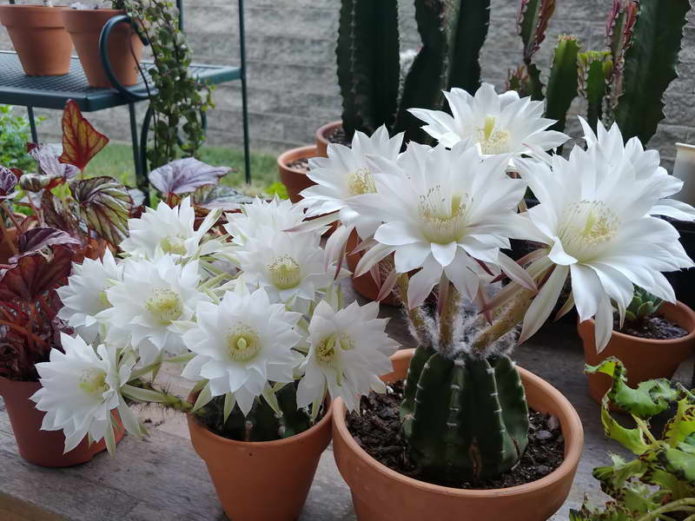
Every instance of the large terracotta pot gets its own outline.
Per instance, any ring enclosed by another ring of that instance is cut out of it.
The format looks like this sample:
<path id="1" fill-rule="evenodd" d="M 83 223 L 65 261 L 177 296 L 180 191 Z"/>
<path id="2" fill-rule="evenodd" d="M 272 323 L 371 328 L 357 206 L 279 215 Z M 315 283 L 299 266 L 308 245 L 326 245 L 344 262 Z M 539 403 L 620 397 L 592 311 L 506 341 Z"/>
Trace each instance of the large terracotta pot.
<path id="1" fill-rule="evenodd" d="M 6 26 L 14 47 L 17 52 L 25 73 L 30 76 L 49 76 L 64 75 L 69 73 L 73 46 L 69 35 L 65 29 L 61 12 L 68 10 L 64 7 L 49 7 L 30 5 L 0 5 L 0 23 Z"/>
<path id="2" fill-rule="evenodd" d="M 316 184 L 307 176 L 305 171 L 295 168 L 290 167 L 289 165 L 301 159 L 309 159 L 317 156 L 317 150 L 315 146 L 306 146 L 289 150 L 280 155 L 277 161 L 280 178 L 283 183 L 287 188 L 290 200 L 295 204 L 303 199 L 299 194 L 305 189 Z"/>
<path id="3" fill-rule="evenodd" d="M 28 382 L 12 381 L 0 376 L 0 394 L 3 398 L 18 447 L 20 456 L 31 463 L 45 467 L 67 467 L 85 463 L 92 460 L 95 455 L 106 449 L 104 441 L 90 445 L 85 438 L 73 451 L 63 454 L 65 439 L 62 431 L 45 431 L 41 430 L 44 413 L 36 409 L 34 402 L 29 398 L 41 388 L 39 382 Z M 124 435 L 124 431 L 121 427 L 116 433 L 116 440 L 120 441 Z"/>
<path id="4" fill-rule="evenodd" d="M 332 411 L 330 407 L 325 416 L 309 430 L 286 439 L 268 442 L 240 442 L 217 436 L 200 424 L 196 418 L 189 414 L 187 418 L 192 443 L 196 451 L 205 462 L 218 496 L 226 514 L 232 521 L 295 521 L 299 516 L 307 497 L 322 453 L 330 443 Z"/>
<path id="5" fill-rule="evenodd" d="M 356 292 L 365 298 L 371 301 L 376 301 L 380 291 L 380 286 L 375 280 L 371 273 L 367 273 L 358 277 L 352 277 L 352 285 Z M 349 270 L 354 273 L 357 265 L 363 256 L 362 252 L 345 255 Z M 346 247 L 346 252 L 351 252 L 358 246 L 360 241 L 359 237 L 354 230 L 348 239 Z M 381 301 L 381 303 L 395 306 L 400 305 L 399 299 L 393 292 Z"/>
<path id="6" fill-rule="evenodd" d="M 635 387 L 641 382 L 657 378 L 671 378 L 679 367 L 695 350 L 695 312 L 683 303 L 674 304 L 664 303 L 660 311 L 661 315 L 688 331 L 688 335 L 677 339 L 659 340 L 641 338 L 614 331 L 606 348 L 599 354 L 595 351 L 594 320 L 588 320 L 579 324 L 578 330 L 583 343 L 586 362 L 591 365 L 597 365 L 607 358 L 616 357 L 622 361 L 627 370 L 629 385 Z M 590 374 L 588 378 L 590 396 L 599 403 L 612 384 L 610 376 L 602 374 Z"/>
<path id="7" fill-rule="evenodd" d="M 528 484 L 497 490 L 462 490 L 430 484 L 407 477 L 386 467 L 367 454 L 357 443 L 348 430 L 345 419 L 346 409 L 341 399 L 334 401 L 333 448 L 340 473 L 351 488 L 355 510 L 359 521 L 446 521 L 450 520 L 495 521 L 510 519 L 517 521 L 544 521 L 554 514 L 564 503 L 569 493 L 583 448 L 583 428 L 579 417 L 573 407 L 561 393 L 542 379 L 519 368 L 530 406 L 535 410 L 553 414 L 560 422 L 565 442 L 565 460 L 558 469 L 541 479 Z M 405 379 L 413 350 L 398 352 L 394 357 L 394 372 L 383 379 L 388 382 Z"/>
<path id="8" fill-rule="evenodd" d="M 327 146 L 332 143 L 328 138 L 334 131 L 342 126 L 342 121 L 338 120 L 324 125 L 318 129 L 315 136 L 316 138 L 317 157 L 327 157 Z"/>
<path id="9" fill-rule="evenodd" d="M 112 87 L 103 66 L 99 49 L 99 41 L 102 29 L 109 19 L 123 12 L 111 9 L 93 9 L 89 10 L 67 9 L 62 12 L 66 30 L 70 33 L 89 84 L 93 88 L 108 88 Z M 114 30 L 109 41 L 108 52 L 110 62 L 117 80 L 124 86 L 132 86 L 138 82 L 139 76 L 138 63 L 142 55 L 143 43 L 129 24 L 120 24 Z"/>

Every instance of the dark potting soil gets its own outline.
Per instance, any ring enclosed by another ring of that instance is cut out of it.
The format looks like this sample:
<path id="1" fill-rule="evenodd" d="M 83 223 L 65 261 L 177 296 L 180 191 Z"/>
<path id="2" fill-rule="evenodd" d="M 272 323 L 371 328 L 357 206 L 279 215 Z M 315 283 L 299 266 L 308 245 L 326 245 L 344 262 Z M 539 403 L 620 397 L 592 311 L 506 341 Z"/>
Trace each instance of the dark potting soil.
<path id="1" fill-rule="evenodd" d="M 334 129 L 325 136 L 328 141 L 333 144 L 339 144 L 347 146 L 350 146 L 351 144 L 346 135 L 344 130 L 341 126 Z"/>
<path id="2" fill-rule="evenodd" d="M 309 171 L 309 160 L 306 158 L 302 158 L 287 164 L 288 168 L 300 171 L 306 173 Z"/>
<path id="3" fill-rule="evenodd" d="M 649 339 L 664 340 L 681 338 L 687 336 L 688 332 L 676 324 L 665 318 L 660 316 L 651 316 L 636 322 L 625 322 L 623 328 L 619 330 L 619 324 L 617 320 L 614 323 L 614 328 L 622 333 L 633 336 Z"/>
<path id="4" fill-rule="evenodd" d="M 399 409 L 403 396 L 403 382 L 389 386 L 386 394 L 371 393 L 362 399 L 361 406 L 362 415 L 352 412 L 347 418 L 348 428 L 359 445 L 371 456 L 384 465 L 408 477 L 440 485 L 464 489 L 498 489 L 511 487 L 535 481 L 549 474 L 561 465 L 564 460 L 564 441 L 558 420 L 554 417 L 531 410 L 530 423 L 529 444 L 519 463 L 512 469 L 496 479 L 478 482 L 440 483 L 422 478 L 415 465 L 408 456 L 405 440 L 402 435 Z"/>

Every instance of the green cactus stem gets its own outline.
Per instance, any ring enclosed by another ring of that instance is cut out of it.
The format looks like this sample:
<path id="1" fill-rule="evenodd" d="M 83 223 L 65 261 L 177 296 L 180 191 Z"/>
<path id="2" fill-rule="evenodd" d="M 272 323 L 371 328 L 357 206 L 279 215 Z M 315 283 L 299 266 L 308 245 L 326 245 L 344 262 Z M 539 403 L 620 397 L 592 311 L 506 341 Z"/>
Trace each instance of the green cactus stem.
<path id="1" fill-rule="evenodd" d="M 443 484 L 458 484 L 471 481 L 476 482 L 497 476 L 508 470 L 518 462 L 528 443 L 528 409 L 520 376 L 513 363 L 507 356 L 497 356 L 487 359 L 460 353 L 451 360 L 426 347 L 420 347 L 416 351 L 409 370 L 401 412 L 403 431 L 411 458 L 423 476 Z"/>
<path id="2" fill-rule="evenodd" d="M 606 30 L 606 38 L 610 53 L 613 67 L 610 79 L 608 83 L 608 115 L 611 120 L 619 98 L 622 93 L 623 75 L 624 70 L 625 54 L 632 42 L 632 37 L 639 7 L 638 3 L 634 0 L 613 0 L 613 4 L 609 14 Z"/>
<path id="3" fill-rule="evenodd" d="M 554 57 L 546 90 L 546 104 L 545 117 L 557 120 L 551 129 L 563 132 L 566 124 L 567 113 L 578 92 L 578 56 L 580 45 L 577 38 L 571 35 L 564 35 L 559 37 L 554 53 Z"/>
<path id="4" fill-rule="evenodd" d="M 596 131 L 597 123 L 603 119 L 605 102 L 608 94 L 609 82 L 612 76 L 613 68 L 613 63 L 611 59 L 611 53 L 606 51 L 589 51 L 584 53 L 579 53 L 579 91 L 582 96 L 587 102 L 587 121 L 593 130 Z"/>
<path id="5" fill-rule="evenodd" d="M 664 107 L 663 96 L 668 86 L 677 76 L 676 68 L 687 14 L 690 9 L 689 0 L 641 0 L 631 45 L 625 54 L 622 94 L 619 98 L 615 113 L 615 120 L 619 125 L 626 140 L 636 136 L 646 145 L 656 131 L 658 123 L 664 118 Z"/>
<path id="6" fill-rule="evenodd" d="M 555 0 L 522 0 L 518 17 L 518 31 L 522 39 L 524 47 L 523 58 L 529 82 L 528 94 L 535 100 L 543 100 L 543 86 L 540 76 L 540 71 L 533 61 L 534 56 L 539 49 L 541 44 L 545 39 L 550 20 L 554 13 L 556 4 Z"/>
<path id="7" fill-rule="evenodd" d="M 400 78 L 398 8 L 397 0 L 343 0 L 341 7 L 337 47 L 336 51 L 339 83 L 343 102 L 343 127 L 349 139 L 358 130 L 371 134 L 382 125 L 392 126 L 396 116 Z"/>

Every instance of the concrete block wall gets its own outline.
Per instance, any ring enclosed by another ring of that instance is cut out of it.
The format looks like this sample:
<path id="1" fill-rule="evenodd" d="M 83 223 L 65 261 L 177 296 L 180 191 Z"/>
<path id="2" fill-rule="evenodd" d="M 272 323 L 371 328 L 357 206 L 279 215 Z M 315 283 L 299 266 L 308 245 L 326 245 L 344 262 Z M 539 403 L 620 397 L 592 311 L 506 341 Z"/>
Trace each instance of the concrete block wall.
<path id="1" fill-rule="evenodd" d="M 334 49 L 337 32 L 340 0 L 246 0 L 246 11 L 252 144 L 253 149 L 276 152 L 286 148 L 311 142 L 316 128 L 325 122 L 339 118 L 341 102 L 336 81 Z M 233 64 L 238 62 L 236 1 L 232 0 L 184 0 L 188 39 L 198 62 Z M 671 85 L 666 96 L 666 118 L 650 145 L 660 149 L 667 164 L 675 155 L 674 142 L 679 141 L 695 142 L 695 105 L 691 102 L 695 89 L 695 15 L 691 14 L 681 55 L 680 78 Z M 519 0 L 492 0 L 490 32 L 482 54 L 483 78 L 502 88 L 508 70 L 520 63 L 521 43 L 514 27 Z M 602 49 L 605 19 L 611 0 L 557 0 L 557 12 L 551 23 L 549 36 L 542 48 L 539 63 L 544 71 L 549 67 L 551 51 L 557 35 L 564 33 L 578 34 L 586 49 Z M 220 86 L 215 95 L 217 107 L 210 115 L 209 143 L 237 147 L 241 142 L 241 104 L 239 83 Z M 130 137 L 126 109 L 117 109 L 92 116 L 94 123 L 114 139 L 127 141 Z M 402 48 L 418 49 L 419 42 L 414 23 L 412 0 L 399 0 L 401 6 Z M 58 129 L 56 116 L 50 114 L 41 131 L 49 137 L 56 136 Z M 0 29 L 0 48 L 10 48 L 5 30 Z"/>

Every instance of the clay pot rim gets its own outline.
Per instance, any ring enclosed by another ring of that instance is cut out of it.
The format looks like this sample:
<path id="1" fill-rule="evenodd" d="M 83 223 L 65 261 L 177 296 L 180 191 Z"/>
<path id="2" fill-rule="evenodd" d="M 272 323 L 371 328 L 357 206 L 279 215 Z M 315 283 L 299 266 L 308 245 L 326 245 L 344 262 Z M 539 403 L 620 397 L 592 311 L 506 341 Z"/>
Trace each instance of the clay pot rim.
<path id="1" fill-rule="evenodd" d="M 308 173 L 288 166 L 289 162 L 288 157 L 293 155 L 293 160 L 304 158 L 310 159 L 316 156 L 317 149 L 316 145 L 308 145 L 306 146 L 298 147 L 287 150 L 278 156 L 277 160 L 277 164 L 279 168 L 283 169 L 289 173 L 305 176 Z"/>
<path id="2" fill-rule="evenodd" d="M 14 380 L 0 375 L 0 397 L 2 394 L 1 390 L 3 386 L 8 385 L 24 386 L 29 387 L 33 387 L 40 384 L 40 380 Z"/>
<path id="3" fill-rule="evenodd" d="M 315 136 L 317 141 L 323 142 L 327 145 L 332 143 L 327 139 L 326 135 L 328 131 L 343 126 L 343 120 L 336 120 L 331 122 L 330 122 L 323 125 L 317 129 Z"/>
<path id="4" fill-rule="evenodd" d="M 314 425 L 305 431 L 287 438 L 278 440 L 259 442 L 249 442 L 234 440 L 217 435 L 211 431 L 198 420 L 195 416 L 190 413 L 185 414 L 190 427 L 199 429 L 200 435 L 212 442 L 240 448 L 249 447 L 257 448 L 261 449 L 266 448 L 280 448 L 303 440 L 310 437 L 332 420 L 334 407 L 332 402 L 327 400 L 328 409 L 322 418 Z M 192 394 L 188 400 L 191 400 Z"/>
<path id="5" fill-rule="evenodd" d="M 0 4 L 0 9 L 17 9 L 19 8 L 37 10 L 41 10 L 62 11 L 72 9 L 67 5 L 58 5 L 51 7 L 39 5 L 17 4 Z"/>
<path id="6" fill-rule="evenodd" d="M 580 459 L 583 449 L 584 432 L 580 417 L 567 398 L 558 390 L 543 379 L 527 370 L 517 366 L 524 381 L 531 382 L 567 412 L 569 417 L 567 424 L 561 423 L 562 428 L 575 432 L 574 442 L 566 446 L 566 453 L 562 464 L 548 475 L 540 479 L 529 483 L 501 489 L 460 489 L 438 485 L 418 480 L 404 475 L 383 465 L 361 448 L 349 431 L 345 422 L 346 410 L 343 400 L 339 398 L 334 401 L 334 426 L 344 442 L 351 451 L 375 471 L 390 479 L 399 482 L 402 486 L 416 488 L 430 493 L 469 499 L 487 498 L 492 499 L 498 497 L 523 495 L 542 489 L 551 483 L 561 480 L 565 475 L 570 474 Z M 410 358 L 415 349 L 400 350 L 394 355 L 394 359 Z M 569 437 L 565 436 L 566 444 Z"/>
<path id="7" fill-rule="evenodd" d="M 68 12 L 78 12 L 83 13 L 87 12 L 94 13 L 113 13 L 114 15 L 121 14 L 125 14 L 125 11 L 120 9 L 100 8 L 95 9 L 75 8 L 69 7 L 65 9 Z"/>
<path id="8" fill-rule="evenodd" d="M 652 339 L 631 335 L 614 330 L 611 335 L 628 341 L 637 341 L 644 344 L 657 346 L 670 346 L 690 341 L 695 339 L 695 327 L 689 330 L 687 335 L 682 337 L 669 339 Z M 662 307 L 667 307 L 674 310 L 679 309 L 685 312 L 690 318 L 693 325 L 695 325 L 695 311 L 685 304 L 679 301 L 675 303 L 664 302 Z M 595 323 L 595 319 L 591 318 L 587 320 L 579 323 L 580 329 L 583 324 L 591 325 L 593 329 Z M 674 320 L 677 325 L 687 330 L 684 325 Z"/>

